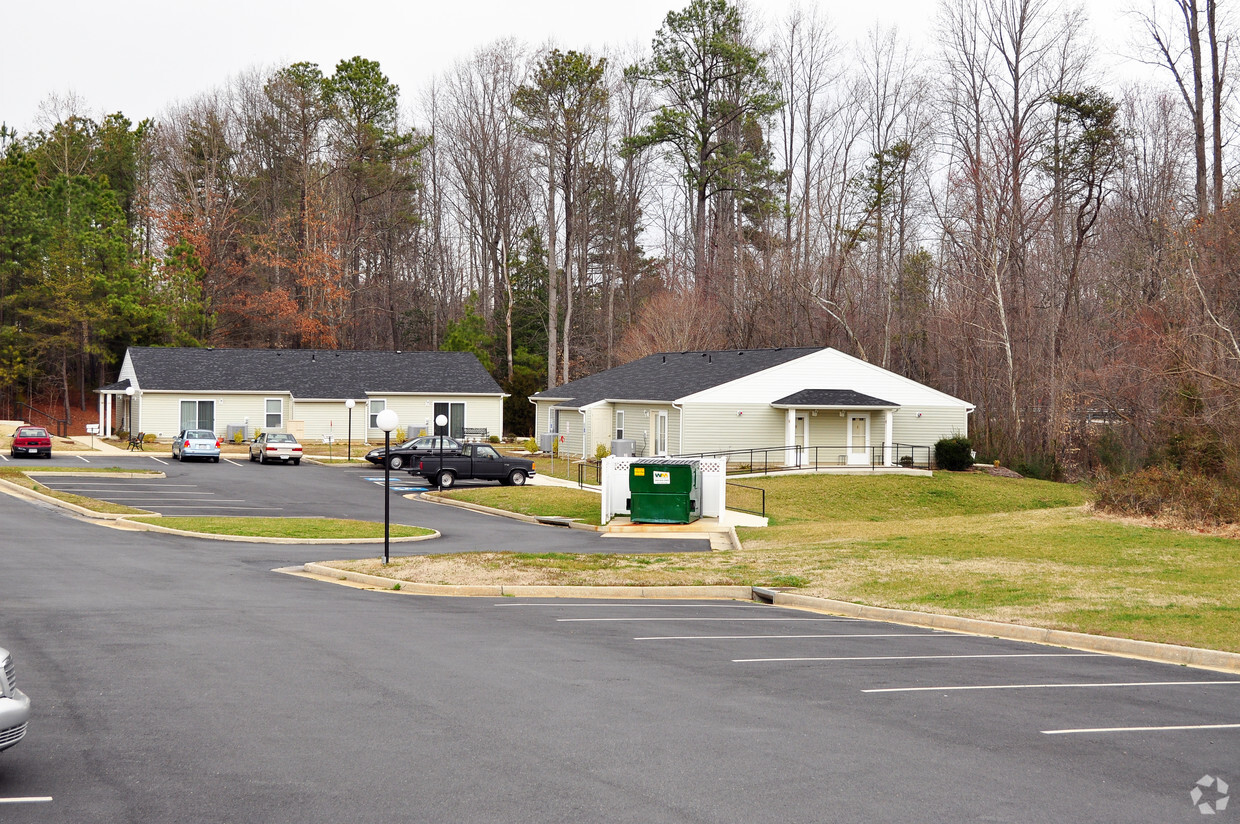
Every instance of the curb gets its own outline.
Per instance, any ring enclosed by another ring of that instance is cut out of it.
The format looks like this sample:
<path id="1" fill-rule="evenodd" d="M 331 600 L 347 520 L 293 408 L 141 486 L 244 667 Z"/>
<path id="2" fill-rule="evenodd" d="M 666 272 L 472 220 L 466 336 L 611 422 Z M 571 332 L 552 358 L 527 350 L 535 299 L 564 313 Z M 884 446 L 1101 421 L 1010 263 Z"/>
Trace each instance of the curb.
<path id="1" fill-rule="evenodd" d="M 114 521 L 134 516 L 138 513 L 104 513 L 93 510 L 37 492 L 6 480 L 0 479 L 0 490 L 12 496 L 34 501 L 50 504 L 96 520 L 110 520 Z M 157 513 L 147 513 L 152 517 Z"/>
<path id="2" fill-rule="evenodd" d="M 450 498 L 442 497 L 442 493 L 428 491 L 402 496 L 411 499 L 417 498 L 428 502 L 453 506 L 485 514 L 513 519 L 532 524 L 558 526 L 613 535 L 636 534 L 640 536 L 640 532 L 581 523 L 576 521 L 548 516 L 532 516 Z M 713 534 L 726 535 L 733 549 L 739 551 L 742 547 L 734 526 L 712 530 L 706 530 L 698 532 L 685 532 L 682 537 L 689 538 L 708 537 Z"/>
<path id="3" fill-rule="evenodd" d="M 1240 653 L 1234 653 L 1035 627 L 954 616 L 869 606 L 748 586 L 621 587 L 613 586 L 519 586 L 497 585 L 473 586 L 426 584 L 346 571 L 316 563 L 306 563 L 303 568 L 308 573 L 335 580 L 346 580 L 389 590 L 398 582 L 402 593 L 461 597 L 539 597 L 641 599 L 705 599 L 760 600 L 774 605 L 848 617 L 908 625 L 1079 650 L 1168 664 L 1240 674 Z"/>
<path id="4" fill-rule="evenodd" d="M 120 517 L 119 522 L 140 531 L 149 531 L 203 539 L 249 543 L 262 543 L 296 545 L 333 545 L 378 544 L 384 543 L 384 538 L 297 539 L 293 538 L 231 535 L 226 534 L 194 532 L 137 521 L 127 520 L 132 517 L 148 517 L 128 515 Z M 388 539 L 389 543 L 408 543 L 429 540 L 441 537 L 441 533 L 433 530 L 432 534 L 418 536 L 392 537 Z"/>
<path id="5" fill-rule="evenodd" d="M 1235 653 L 1036 627 L 954 616 L 869 606 L 824 598 L 760 589 L 760 593 L 774 605 L 799 608 L 836 615 L 953 631 L 958 632 L 1108 654 L 1157 662 L 1240 674 L 1240 653 Z"/>
<path id="6" fill-rule="evenodd" d="M 462 597 L 552 597 L 620 599 L 649 598 L 669 599 L 673 598 L 749 600 L 753 597 L 749 586 L 665 586 L 643 587 L 615 586 L 480 585 L 476 586 L 431 584 L 403 581 L 390 578 L 342 570 L 316 563 L 306 563 L 303 568 L 308 573 L 338 580 L 347 580 L 389 590 L 396 584 L 401 584 L 401 593 Z"/>

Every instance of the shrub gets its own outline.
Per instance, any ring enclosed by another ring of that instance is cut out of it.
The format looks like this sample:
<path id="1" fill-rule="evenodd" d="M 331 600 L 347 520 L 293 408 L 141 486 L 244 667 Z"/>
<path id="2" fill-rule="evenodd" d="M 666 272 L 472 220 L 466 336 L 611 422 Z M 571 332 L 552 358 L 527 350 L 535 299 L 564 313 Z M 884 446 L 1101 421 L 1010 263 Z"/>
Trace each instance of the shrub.
<path id="1" fill-rule="evenodd" d="M 488 440 L 492 444 L 498 444 L 501 442 L 501 438 L 497 435 L 490 435 Z"/>
<path id="2" fill-rule="evenodd" d="M 971 468 L 974 461 L 971 442 L 968 438 L 961 436 L 940 439 L 935 446 L 935 463 L 938 468 L 950 471 L 964 471 Z"/>
<path id="3" fill-rule="evenodd" d="M 393 435 L 396 443 L 403 443 L 406 439 L 406 429 L 398 427 L 394 432 Z"/>
<path id="4" fill-rule="evenodd" d="M 127 440 L 129 437 L 129 431 L 121 429 L 116 431 L 116 435 L 117 439 L 122 440 Z"/>
<path id="5" fill-rule="evenodd" d="M 523 448 L 530 453 L 536 453 L 540 451 L 538 443 L 536 439 L 529 437 L 523 443 Z"/>
<path id="6" fill-rule="evenodd" d="M 233 439 L 233 443 L 237 444 L 241 444 L 244 440 L 242 431 L 239 430 L 234 433 Z"/>
<path id="7" fill-rule="evenodd" d="M 156 437 L 154 433 L 145 433 L 143 437 L 143 443 L 153 443 L 156 441 Z"/>
<path id="8" fill-rule="evenodd" d="M 596 448 L 595 458 L 600 461 L 605 458 L 611 455 L 610 449 L 604 444 L 600 443 Z"/>
<path id="9" fill-rule="evenodd" d="M 1062 467 L 1057 458 L 1052 454 L 1036 453 L 1027 456 L 1014 464 L 1014 470 L 1023 476 L 1036 479 L 1057 481 L 1062 480 L 1063 474 Z"/>
<path id="10" fill-rule="evenodd" d="M 1095 506 L 1100 510 L 1116 514 L 1183 519 L 1194 524 L 1215 526 L 1240 522 L 1240 491 L 1224 478 L 1159 467 L 1151 467 L 1142 470 L 1097 481 L 1093 489 Z"/>
<path id="11" fill-rule="evenodd" d="M 899 459 L 898 464 L 902 467 L 907 468 L 911 468 L 914 463 L 914 458 L 910 455 L 904 455 Z"/>
<path id="12" fill-rule="evenodd" d="M 253 432 L 253 439 L 257 440 L 263 433 L 263 429 L 256 427 Z"/>

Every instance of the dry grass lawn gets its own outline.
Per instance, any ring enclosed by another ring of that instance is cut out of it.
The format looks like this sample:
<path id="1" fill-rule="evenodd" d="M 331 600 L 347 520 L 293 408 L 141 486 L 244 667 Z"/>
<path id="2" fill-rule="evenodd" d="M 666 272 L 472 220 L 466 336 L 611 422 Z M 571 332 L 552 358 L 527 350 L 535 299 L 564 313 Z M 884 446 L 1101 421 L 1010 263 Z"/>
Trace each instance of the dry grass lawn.
<path id="1" fill-rule="evenodd" d="M 745 480 L 766 487 L 773 527 L 739 530 L 744 546 L 740 551 L 644 555 L 537 555 L 499 552 L 401 558 L 384 570 L 377 561 L 339 562 L 337 566 L 406 581 L 451 584 L 623 585 L 756 585 L 793 588 L 800 593 L 863 603 L 1240 652 L 1240 579 L 1233 563 L 1240 545 L 1235 539 L 1097 517 L 1087 508 L 1085 490 L 1070 486 L 976 474 L 939 473 L 933 478 L 804 476 Z M 522 507 L 531 511 L 541 488 L 526 488 Z M 568 505 L 561 489 L 547 514 Z"/>

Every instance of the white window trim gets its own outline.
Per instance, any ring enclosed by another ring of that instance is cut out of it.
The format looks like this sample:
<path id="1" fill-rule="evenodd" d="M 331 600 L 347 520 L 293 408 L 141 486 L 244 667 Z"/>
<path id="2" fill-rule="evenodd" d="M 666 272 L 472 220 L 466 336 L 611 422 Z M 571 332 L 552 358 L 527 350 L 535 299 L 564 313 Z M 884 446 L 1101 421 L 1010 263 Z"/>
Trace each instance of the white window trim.
<path id="1" fill-rule="evenodd" d="M 202 429 L 198 414 L 198 404 L 205 402 L 212 404 L 212 413 L 213 421 L 212 432 L 216 431 L 216 421 L 219 405 L 218 399 L 212 398 L 179 398 L 177 408 L 178 416 L 178 431 L 186 429 Z M 190 402 L 195 404 L 195 415 L 194 426 L 190 427 L 181 426 L 180 414 L 181 404 L 186 402 Z M 139 403 L 138 410 L 138 418 L 140 424 L 141 414 L 141 406 Z"/>
<path id="2" fill-rule="evenodd" d="M 283 399 L 278 397 L 264 398 L 264 413 L 263 417 L 264 423 L 264 431 L 271 431 L 284 428 L 284 406 Z M 270 424 L 269 419 L 271 414 L 268 410 L 268 403 L 271 401 L 276 401 L 280 404 L 279 417 L 279 423 L 274 426 Z"/>
<path id="3" fill-rule="evenodd" d="M 615 423 L 616 439 L 621 441 L 624 437 L 624 419 L 625 417 L 624 410 L 616 410 L 615 415 Z"/>

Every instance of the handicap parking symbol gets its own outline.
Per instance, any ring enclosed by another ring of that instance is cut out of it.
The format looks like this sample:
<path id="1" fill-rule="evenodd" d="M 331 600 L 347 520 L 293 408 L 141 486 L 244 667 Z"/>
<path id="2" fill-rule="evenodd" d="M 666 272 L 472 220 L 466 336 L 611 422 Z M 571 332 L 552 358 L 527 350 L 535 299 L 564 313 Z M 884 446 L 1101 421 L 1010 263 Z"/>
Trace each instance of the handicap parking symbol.
<path id="1" fill-rule="evenodd" d="M 403 485 L 408 482 L 397 481 L 393 482 L 389 481 L 387 485 L 390 491 L 405 492 L 426 491 L 428 487 L 422 486 L 411 486 Z M 385 478 L 381 476 L 376 477 L 364 477 L 363 480 L 374 483 L 381 486 L 385 485 Z"/>

